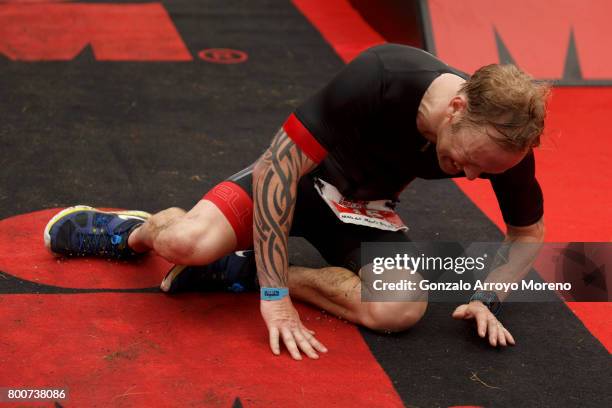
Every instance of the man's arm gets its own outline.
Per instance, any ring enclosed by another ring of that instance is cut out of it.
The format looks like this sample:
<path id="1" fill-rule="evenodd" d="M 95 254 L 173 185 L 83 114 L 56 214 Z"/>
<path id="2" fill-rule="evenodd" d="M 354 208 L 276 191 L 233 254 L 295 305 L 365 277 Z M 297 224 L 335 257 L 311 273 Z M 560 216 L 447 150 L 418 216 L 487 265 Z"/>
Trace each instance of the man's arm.
<path id="1" fill-rule="evenodd" d="M 262 288 L 277 288 L 285 291 L 288 285 L 288 254 L 287 243 L 296 201 L 298 180 L 317 165 L 301 151 L 281 128 L 274 138 L 270 146 L 255 166 L 253 176 L 254 214 L 254 245 L 259 283 Z M 300 349 L 311 358 L 318 358 L 316 351 L 324 352 L 328 350 L 314 338 L 313 333 L 303 326 L 289 296 L 285 296 L 278 300 L 261 300 L 260 309 L 269 331 L 270 346 L 274 354 L 280 354 L 279 337 L 283 339 L 285 345 L 294 359 L 301 360 Z"/>
<path id="2" fill-rule="evenodd" d="M 545 230 L 543 219 L 529 226 L 519 227 L 508 225 L 503 253 L 499 254 L 500 259 L 496 266 L 487 277 L 486 282 L 496 282 L 509 283 L 518 282 L 527 275 L 537 257 L 539 251 L 544 240 Z M 498 297 L 502 302 L 509 294 L 509 292 L 502 291 L 497 292 Z"/>
<path id="3" fill-rule="evenodd" d="M 486 282 L 495 282 L 508 283 L 517 282 L 526 276 L 536 259 L 545 235 L 545 228 L 543 218 L 533 224 L 523 227 L 518 227 L 507 225 L 505 244 L 496 256 L 495 267 L 487 277 Z M 453 313 L 453 317 L 457 319 L 472 319 L 476 321 L 478 334 L 483 338 L 488 335 L 489 343 L 493 346 L 510 344 L 514 345 L 515 341 L 510 333 L 481 301 L 474 300 L 467 304 L 459 306 Z M 500 290 L 497 295 L 500 300 L 504 300 L 509 293 Z"/>

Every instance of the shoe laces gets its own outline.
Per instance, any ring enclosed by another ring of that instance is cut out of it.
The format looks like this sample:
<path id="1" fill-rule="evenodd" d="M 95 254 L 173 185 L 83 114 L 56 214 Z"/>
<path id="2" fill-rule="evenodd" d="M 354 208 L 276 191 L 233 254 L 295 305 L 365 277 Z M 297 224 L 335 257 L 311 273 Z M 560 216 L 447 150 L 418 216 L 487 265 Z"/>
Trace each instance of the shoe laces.
<path id="1" fill-rule="evenodd" d="M 117 252 L 113 249 L 118 249 L 117 247 L 123 240 L 121 235 L 113 234 L 107 229 L 107 225 L 100 226 L 93 232 L 76 232 L 79 246 L 78 253 L 90 253 L 95 252 L 104 254 L 105 253 L 110 253 Z"/>

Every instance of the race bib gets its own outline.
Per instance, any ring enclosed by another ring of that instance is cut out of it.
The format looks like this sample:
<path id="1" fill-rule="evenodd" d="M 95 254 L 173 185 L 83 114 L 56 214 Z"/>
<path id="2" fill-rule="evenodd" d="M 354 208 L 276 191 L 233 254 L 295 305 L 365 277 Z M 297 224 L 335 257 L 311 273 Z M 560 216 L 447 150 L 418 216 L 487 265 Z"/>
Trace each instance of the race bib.
<path id="1" fill-rule="evenodd" d="M 377 228 L 383 230 L 393 231 L 408 230 L 401 219 L 387 204 L 389 200 L 365 201 L 355 201 L 344 198 L 340 192 L 332 185 L 320 179 L 315 179 L 315 187 L 322 198 L 342 222 L 347 223 Z"/>

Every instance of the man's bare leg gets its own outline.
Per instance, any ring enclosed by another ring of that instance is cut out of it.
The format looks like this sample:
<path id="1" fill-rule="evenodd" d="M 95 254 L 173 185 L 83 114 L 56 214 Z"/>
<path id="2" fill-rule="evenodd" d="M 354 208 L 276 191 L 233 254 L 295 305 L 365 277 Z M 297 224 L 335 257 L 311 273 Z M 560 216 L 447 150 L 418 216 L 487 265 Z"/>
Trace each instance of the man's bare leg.
<path id="1" fill-rule="evenodd" d="M 172 263 L 184 265 L 205 265 L 230 253 L 236 246 L 237 240 L 234 230 L 221 211 L 211 202 L 207 200 L 202 200 L 188 212 L 178 208 L 170 208 L 154 215 L 130 234 L 128 245 L 136 252 L 154 251 Z"/>
<path id="2" fill-rule="evenodd" d="M 168 228 L 170 224 L 186 214 L 186 211 L 177 207 L 172 207 L 152 215 L 144 224 L 137 228 L 131 233 L 127 244 L 136 252 L 145 252 L 153 249 L 155 240 L 159 234 L 163 229 Z"/>
<path id="3" fill-rule="evenodd" d="M 347 269 L 339 267 L 329 267 L 317 269 L 295 266 L 291 266 L 289 273 L 289 287 L 292 297 L 315 305 L 335 315 L 355 323 L 360 324 L 375 330 L 388 331 L 399 331 L 407 329 L 417 323 L 423 315 L 427 307 L 426 294 L 421 293 L 422 297 L 419 301 L 385 302 L 362 302 L 361 295 L 362 282 L 360 277 Z M 414 274 L 414 279 L 419 279 L 418 274 Z"/>

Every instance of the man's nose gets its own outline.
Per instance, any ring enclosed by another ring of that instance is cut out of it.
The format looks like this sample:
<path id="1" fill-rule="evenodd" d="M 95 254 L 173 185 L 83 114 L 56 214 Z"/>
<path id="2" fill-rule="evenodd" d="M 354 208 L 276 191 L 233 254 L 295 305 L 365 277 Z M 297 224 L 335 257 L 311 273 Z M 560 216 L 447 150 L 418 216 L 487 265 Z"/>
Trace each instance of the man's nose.
<path id="1" fill-rule="evenodd" d="M 480 174 L 480 171 L 477 169 L 471 166 L 464 166 L 464 168 L 463 169 L 467 179 L 469 180 L 473 180 L 477 178 Z"/>

